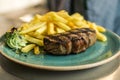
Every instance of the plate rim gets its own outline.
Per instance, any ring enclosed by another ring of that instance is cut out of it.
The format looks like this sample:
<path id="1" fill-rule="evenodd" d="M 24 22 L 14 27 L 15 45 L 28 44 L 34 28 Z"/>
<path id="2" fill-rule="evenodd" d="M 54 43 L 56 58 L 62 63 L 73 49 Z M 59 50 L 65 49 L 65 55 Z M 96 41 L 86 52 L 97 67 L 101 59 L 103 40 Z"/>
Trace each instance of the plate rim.
<path id="1" fill-rule="evenodd" d="M 0 51 L 0 52 L 3 56 L 12 61 L 16 63 L 18 63 L 25 66 L 38 69 L 42 69 L 56 71 L 67 71 L 78 70 L 87 69 L 99 66 L 109 62 L 116 58 L 120 56 L 120 50 L 117 51 L 116 54 L 106 59 L 93 63 L 81 65 L 71 66 L 48 66 L 36 64 L 29 63 L 21 61 L 9 56 L 1 50 Z M 118 35 L 111 31 L 107 30 L 107 31 L 111 33 L 120 39 L 120 37 Z"/>
<path id="2" fill-rule="evenodd" d="M 119 51 L 114 55 L 109 58 L 105 59 L 106 60 L 101 60 L 101 61 L 89 64 L 80 65 L 74 66 L 47 66 L 43 65 L 45 66 L 36 64 L 28 63 L 21 61 L 9 56 L 3 52 L 1 50 L 0 52 L 1 54 L 8 59 L 16 63 L 22 64 L 22 65 L 34 68 L 41 69 L 49 70 L 60 71 L 67 71 L 76 70 L 89 69 L 90 68 L 99 66 L 111 61 L 116 58 L 120 56 L 120 51 Z"/>

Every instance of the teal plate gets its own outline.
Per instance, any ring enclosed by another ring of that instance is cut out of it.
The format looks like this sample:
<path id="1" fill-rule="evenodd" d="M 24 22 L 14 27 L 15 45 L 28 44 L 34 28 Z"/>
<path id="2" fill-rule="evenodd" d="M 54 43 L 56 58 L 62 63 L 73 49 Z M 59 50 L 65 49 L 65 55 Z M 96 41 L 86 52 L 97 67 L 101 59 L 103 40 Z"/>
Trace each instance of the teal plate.
<path id="1" fill-rule="evenodd" d="M 32 52 L 32 51 L 26 54 L 18 54 L 14 51 L 4 44 L 4 35 L 1 39 L 0 37 L 0 50 L 1 54 L 10 60 L 11 60 L 17 63 L 27 66 L 40 69 L 54 70 L 59 71 L 60 71 L 77 70 L 90 68 L 102 65 L 106 63 L 111 61 L 120 55 L 120 37 L 112 32 L 110 31 L 106 31 L 104 34 L 106 35 L 108 40 L 105 42 L 97 41 L 94 45 L 90 47 L 85 51 L 78 54 L 73 54 L 61 56 L 58 56 L 47 54 L 34 55 Z"/>

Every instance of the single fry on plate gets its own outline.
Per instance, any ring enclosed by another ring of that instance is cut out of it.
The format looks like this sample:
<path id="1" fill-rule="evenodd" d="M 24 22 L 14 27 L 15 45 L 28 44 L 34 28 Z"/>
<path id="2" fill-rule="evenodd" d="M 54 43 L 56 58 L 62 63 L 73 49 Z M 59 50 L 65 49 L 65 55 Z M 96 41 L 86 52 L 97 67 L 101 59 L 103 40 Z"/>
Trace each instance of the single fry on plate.
<path id="1" fill-rule="evenodd" d="M 34 49 L 34 54 L 38 55 L 39 53 L 40 55 L 40 51 L 39 46 L 35 46 Z"/>
<path id="2" fill-rule="evenodd" d="M 22 52 L 27 53 L 35 47 L 35 44 L 30 44 L 26 46 L 21 49 Z"/>

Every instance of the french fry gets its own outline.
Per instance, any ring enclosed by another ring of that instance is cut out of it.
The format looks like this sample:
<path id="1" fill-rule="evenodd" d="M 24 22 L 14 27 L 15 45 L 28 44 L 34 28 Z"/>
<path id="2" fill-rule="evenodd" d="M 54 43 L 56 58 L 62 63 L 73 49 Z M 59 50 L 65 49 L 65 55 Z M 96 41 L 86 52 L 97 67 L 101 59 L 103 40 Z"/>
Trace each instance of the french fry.
<path id="1" fill-rule="evenodd" d="M 88 22 L 88 24 L 90 28 L 96 30 L 94 31 L 98 32 L 97 27 L 98 26 L 94 23 L 90 22 Z"/>
<path id="2" fill-rule="evenodd" d="M 28 35 L 38 39 L 44 40 L 43 39 L 45 36 L 35 32 L 31 32 L 29 33 L 28 34 Z"/>
<path id="3" fill-rule="evenodd" d="M 41 23 L 39 23 L 33 26 L 31 26 L 27 29 L 21 31 L 20 34 L 25 34 L 31 32 L 40 28 L 41 27 L 45 24 L 47 23 L 45 22 Z"/>
<path id="4" fill-rule="evenodd" d="M 48 18 L 50 16 L 46 15 L 44 15 L 39 19 L 41 22 L 45 22 L 49 21 Z"/>
<path id="5" fill-rule="evenodd" d="M 84 18 L 84 17 L 78 13 L 75 13 L 71 15 L 72 18 L 80 21 L 85 19 Z"/>
<path id="6" fill-rule="evenodd" d="M 106 41 L 107 39 L 107 37 L 98 31 L 97 26 L 95 23 L 90 23 L 89 21 L 90 28 L 94 29 L 95 30 L 97 35 L 97 39 L 101 41 Z"/>
<path id="7" fill-rule="evenodd" d="M 41 22 L 40 20 L 42 16 L 38 14 L 36 14 L 32 20 L 30 22 L 31 24 L 35 24 Z"/>
<path id="8" fill-rule="evenodd" d="M 21 49 L 22 52 L 27 53 L 35 47 L 35 44 L 30 44 L 26 46 Z"/>
<path id="9" fill-rule="evenodd" d="M 35 31 L 36 33 L 43 34 L 47 29 L 47 25 L 45 24 L 43 25 L 38 29 Z"/>
<path id="10" fill-rule="evenodd" d="M 75 25 L 76 26 L 79 28 L 89 28 L 89 26 L 81 21 L 73 21 L 73 22 Z"/>
<path id="11" fill-rule="evenodd" d="M 68 23 L 68 27 L 69 25 L 72 29 L 77 28 L 78 28 L 73 22 L 69 21 Z"/>
<path id="12" fill-rule="evenodd" d="M 56 27 L 56 32 L 58 33 L 62 33 L 66 31 L 58 27 Z"/>
<path id="13" fill-rule="evenodd" d="M 97 39 L 101 41 L 106 41 L 107 40 L 106 36 L 99 32 L 97 32 Z"/>
<path id="14" fill-rule="evenodd" d="M 25 30 L 29 28 L 29 24 L 27 23 L 26 23 L 22 25 L 22 27 L 23 25 L 22 30 Z"/>
<path id="15" fill-rule="evenodd" d="M 34 54 L 38 55 L 39 53 L 40 55 L 40 51 L 39 46 L 35 46 L 34 49 Z"/>
<path id="16" fill-rule="evenodd" d="M 65 24 L 61 22 L 56 22 L 55 24 L 60 28 L 66 31 L 71 30 L 71 28 Z"/>
<path id="17" fill-rule="evenodd" d="M 30 21 L 30 24 L 35 24 L 43 22 L 47 22 L 48 20 L 48 16 L 46 15 L 40 15 L 38 14 L 34 16 L 36 17 L 32 18 L 34 19 Z"/>
<path id="18" fill-rule="evenodd" d="M 68 21 L 62 17 L 58 15 L 54 12 L 50 12 L 49 15 L 50 17 L 51 15 L 51 20 L 57 22 L 67 23 Z"/>
<path id="19" fill-rule="evenodd" d="M 60 10 L 62 11 L 57 12 L 57 14 L 65 19 L 69 20 L 68 21 L 72 19 L 72 17 L 68 14 L 69 13 L 64 10 Z"/>
<path id="20" fill-rule="evenodd" d="M 101 26 L 94 24 L 96 23 L 92 23 L 88 21 L 87 20 L 88 25 L 92 28 L 92 27 L 96 27 L 96 30 L 100 32 L 105 32 L 107 30 Z"/>
<path id="21" fill-rule="evenodd" d="M 38 14 L 36 14 L 35 17 L 37 19 L 41 19 L 42 17 L 42 15 Z"/>
<path id="22" fill-rule="evenodd" d="M 20 31 L 24 30 L 28 28 L 29 28 L 29 24 L 28 23 L 24 23 L 21 25 L 22 26 L 17 29 Z"/>
<path id="23" fill-rule="evenodd" d="M 55 30 L 55 26 L 52 22 L 48 22 L 47 30 L 47 34 L 50 35 L 51 34 L 55 34 L 56 33 Z"/>
<path id="24" fill-rule="evenodd" d="M 43 40 L 40 40 L 35 38 L 28 35 L 25 35 L 25 39 L 30 42 L 36 44 L 40 46 L 43 46 Z"/>
<path id="25" fill-rule="evenodd" d="M 105 32 L 107 30 L 101 26 L 97 26 L 97 30 L 100 32 Z"/>

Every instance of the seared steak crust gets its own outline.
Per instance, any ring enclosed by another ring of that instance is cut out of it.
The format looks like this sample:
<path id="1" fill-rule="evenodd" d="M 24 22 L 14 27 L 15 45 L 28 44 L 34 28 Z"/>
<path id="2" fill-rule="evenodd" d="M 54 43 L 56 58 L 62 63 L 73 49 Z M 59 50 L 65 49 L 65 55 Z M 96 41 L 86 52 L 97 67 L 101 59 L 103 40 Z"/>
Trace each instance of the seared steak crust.
<path id="1" fill-rule="evenodd" d="M 85 50 L 90 46 L 94 44 L 96 41 L 96 34 L 95 30 L 94 30 L 87 28 L 82 28 L 78 29 L 79 28 L 68 31 L 64 33 L 61 33 L 53 35 L 49 35 L 45 37 L 43 41 L 44 41 L 44 47 L 45 51 L 50 52 L 48 53 L 60 55 L 74 53 L 78 53 Z"/>

